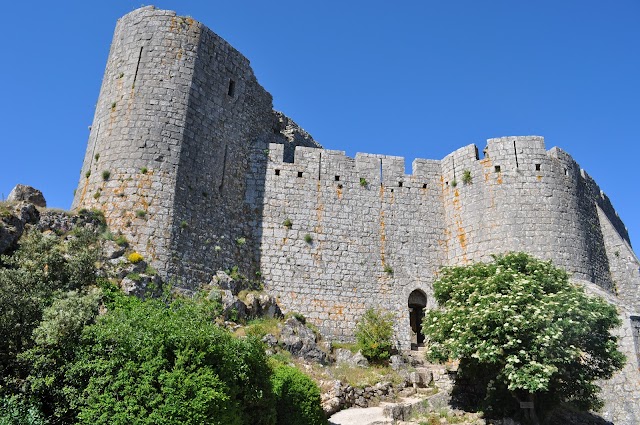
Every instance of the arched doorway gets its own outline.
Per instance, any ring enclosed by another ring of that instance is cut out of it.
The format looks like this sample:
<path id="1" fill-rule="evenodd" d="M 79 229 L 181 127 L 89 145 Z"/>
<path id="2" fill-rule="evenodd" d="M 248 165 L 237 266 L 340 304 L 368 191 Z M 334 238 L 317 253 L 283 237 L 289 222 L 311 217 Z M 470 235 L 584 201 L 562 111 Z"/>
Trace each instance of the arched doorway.
<path id="1" fill-rule="evenodd" d="M 424 316 L 424 308 L 426 307 L 427 299 L 426 295 L 420 290 L 415 290 L 409 295 L 408 302 L 410 320 L 410 324 L 412 332 L 412 336 L 411 347 L 417 349 L 417 347 L 423 344 L 425 339 L 421 328 L 421 323 Z"/>

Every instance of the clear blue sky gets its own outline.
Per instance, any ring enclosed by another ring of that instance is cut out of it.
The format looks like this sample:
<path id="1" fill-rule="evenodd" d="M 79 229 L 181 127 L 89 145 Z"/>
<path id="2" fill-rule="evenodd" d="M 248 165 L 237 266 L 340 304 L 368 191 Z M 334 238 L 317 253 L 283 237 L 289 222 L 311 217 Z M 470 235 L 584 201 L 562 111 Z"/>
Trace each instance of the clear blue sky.
<path id="1" fill-rule="evenodd" d="M 636 245 L 640 244 L 640 4 L 638 0 L 515 1 L 511 0 L 423 1 L 267 1 L 263 0 L 177 1 L 156 1 L 155 6 L 191 16 L 218 33 L 249 58 L 261 84 L 273 95 L 275 107 L 293 118 L 327 148 L 345 150 L 350 156 L 360 151 L 405 156 L 409 165 L 414 157 L 439 159 L 457 148 L 474 142 L 482 148 L 487 138 L 511 135 L 543 135 L 548 148 L 556 145 L 570 153 L 610 197 Z M 0 104 L 0 195 L 5 197 L 17 182 L 41 188 L 51 207 L 69 208 L 76 187 L 116 18 L 142 5 L 139 1 L 39 1 L 4 2 L 0 27 L 2 100 Z"/>

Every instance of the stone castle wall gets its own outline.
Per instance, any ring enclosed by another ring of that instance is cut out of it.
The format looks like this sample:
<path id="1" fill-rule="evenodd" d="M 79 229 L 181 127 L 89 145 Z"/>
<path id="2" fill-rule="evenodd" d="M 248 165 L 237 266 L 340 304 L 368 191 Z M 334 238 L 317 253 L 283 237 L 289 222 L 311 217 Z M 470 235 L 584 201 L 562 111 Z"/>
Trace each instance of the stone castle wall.
<path id="1" fill-rule="evenodd" d="M 201 23 L 147 6 L 122 17 L 117 24 L 73 207 L 102 209 L 112 230 L 126 235 L 134 249 L 140 252 L 169 283 L 189 289 L 208 282 L 215 272 L 237 266 L 244 275 L 263 277 L 266 289 L 277 296 L 284 311 L 300 311 L 329 338 L 352 340 L 356 323 L 368 307 L 384 308 L 395 316 L 395 336 L 398 347 L 407 350 L 417 337 L 411 330 L 409 304 L 435 308 L 432 285 L 440 267 L 487 260 L 491 254 L 509 251 L 526 251 L 569 270 L 574 279 L 588 283 L 618 305 L 623 319 L 621 346 L 632 362 L 611 381 L 603 384 L 609 401 L 605 417 L 628 424 L 640 419 L 640 413 L 613 397 L 623 391 L 637 407 L 637 361 L 640 333 L 640 263 L 631 249 L 628 233 L 607 197 L 569 155 L 557 148 L 546 151 L 543 138 L 535 136 L 489 139 L 482 156 L 475 145 L 466 146 L 439 160 L 415 159 L 411 174 L 406 174 L 404 158 L 360 153 L 351 159 L 340 151 L 324 150 L 289 118 L 272 110 L 272 96 L 259 85 L 246 58 Z"/>

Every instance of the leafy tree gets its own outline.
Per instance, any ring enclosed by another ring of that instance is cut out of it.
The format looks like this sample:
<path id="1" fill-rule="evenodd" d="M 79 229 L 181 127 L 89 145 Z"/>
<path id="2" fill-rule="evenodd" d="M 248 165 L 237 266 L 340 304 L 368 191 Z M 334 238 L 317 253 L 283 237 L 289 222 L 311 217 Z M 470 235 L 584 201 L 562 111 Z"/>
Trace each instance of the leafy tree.
<path id="1" fill-rule="evenodd" d="M 66 242 L 54 235 L 44 235 L 37 231 L 31 231 L 21 237 L 19 249 L 10 256 L 0 256 L 0 387 L 17 387 L 26 374 L 25 366 L 17 360 L 18 355 L 33 346 L 33 330 L 39 325 L 44 310 L 59 296 L 70 290 L 81 289 L 95 282 L 95 271 L 96 247 L 92 244 L 96 239 L 96 235 L 90 231 L 76 230 Z"/>
<path id="2" fill-rule="evenodd" d="M 355 335 L 358 346 L 365 357 L 370 360 L 376 362 L 386 361 L 390 357 L 393 346 L 392 340 L 393 334 L 393 317 L 390 313 L 386 313 L 370 308 L 365 313 L 357 325 Z"/>
<path id="3" fill-rule="evenodd" d="M 503 409 L 502 414 L 512 414 L 520 410 L 518 402 L 534 402 L 535 410 L 528 412 L 530 422 L 538 424 L 538 416 L 547 421 L 555 408 L 566 402 L 583 409 L 599 407 L 598 388 L 593 382 L 598 379 L 607 379 L 624 365 L 624 356 L 617 349 L 617 339 L 609 332 L 620 323 L 616 309 L 601 298 L 588 296 L 582 287 L 571 284 L 565 271 L 523 253 L 510 253 L 502 256 L 495 256 L 493 263 L 479 263 L 467 266 L 444 268 L 434 285 L 435 297 L 442 308 L 428 312 L 423 321 L 423 332 L 428 338 L 427 358 L 432 361 L 445 361 L 449 359 L 460 359 L 459 374 L 486 384 L 486 408 Z"/>

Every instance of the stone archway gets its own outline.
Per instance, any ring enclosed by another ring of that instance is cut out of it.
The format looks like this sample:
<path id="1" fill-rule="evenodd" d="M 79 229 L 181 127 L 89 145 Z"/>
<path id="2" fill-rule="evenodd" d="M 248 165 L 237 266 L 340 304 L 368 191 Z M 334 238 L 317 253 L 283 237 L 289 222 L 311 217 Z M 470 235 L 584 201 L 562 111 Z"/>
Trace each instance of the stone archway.
<path id="1" fill-rule="evenodd" d="M 418 289 L 416 289 L 409 294 L 408 303 L 409 312 L 411 331 L 412 329 L 411 347 L 417 349 L 417 347 L 423 344 L 424 338 L 421 327 L 421 323 L 424 316 L 424 312 L 427 302 L 427 298 L 424 292 Z"/>

